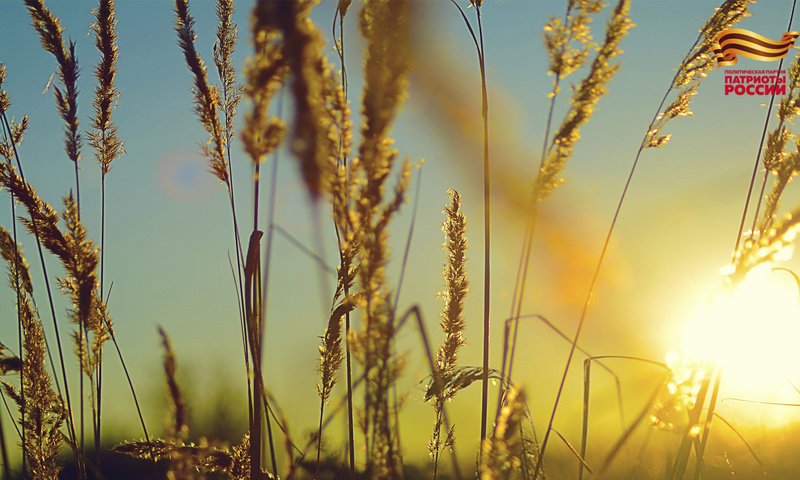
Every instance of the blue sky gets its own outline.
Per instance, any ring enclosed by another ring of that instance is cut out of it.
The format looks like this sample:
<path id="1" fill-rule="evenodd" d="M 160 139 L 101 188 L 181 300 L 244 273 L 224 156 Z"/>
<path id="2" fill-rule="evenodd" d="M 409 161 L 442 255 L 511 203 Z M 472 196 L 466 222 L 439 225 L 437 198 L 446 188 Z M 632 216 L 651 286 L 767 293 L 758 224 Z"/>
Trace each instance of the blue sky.
<path id="1" fill-rule="evenodd" d="M 231 247 L 230 222 L 224 191 L 207 173 L 198 149 L 206 136 L 192 114 L 191 79 L 176 43 L 170 1 L 119 1 L 119 101 L 115 116 L 127 153 L 115 162 L 109 175 L 106 274 L 114 285 L 110 306 L 118 337 L 145 401 L 149 423 L 161 422 L 161 369 L 156 324 L 169 331 L 197 404 L 224 388 L 232 398 L 243 398 L 240 334 L 227 255 Z M 718 281 L 718 270 L 729 258 L 765 112 L 763 97 L 724 97 L 721 72 L 713 71 L 694 101 L 695 116 L 668 125 L 674 140 L 663 150 L 647 152 L 628 201 L 586 332 L 586 344 L 600 351 L 661 357 L 676 339 L 676 319 Z M 568 182 L 544 206 L 544 231 L 538 240 L 529 305 L 572 330 L 579 311 L 575 300 L 585 289 L 619 192 L 643 132 L 680 60 L 717 2 L 634 0 L 631 15 L 637 26 L 623 42 L 622 68 L 586 129 L 565 174 Z M 461 190 L 470 224 L 470 272 L 473 292 L 468 302 L 467 365 L 479 360 L 482 223 L 479 152 L 462 132 L 479 127 L 479 80 L 474 52 L 460 17 L 449 2 L 417 1 L 421 14 L 414 23 L 416 62 L 408 101 L 393 130 L 401 155 L 424 160 L 418 216 L 400 308 L 419 302 L 433 331 L 440 306 L 435 294 L 442 288 L 441 213 L 448 187 Z M 550 16 L 563 14 L 563 1 L 488 0 L 483 10 L 494 150 L 519 154 L 492 160 L 497 168 L 493 297 L 493 349 L 498 351 L 502 320 L 507 312 L 524 222 L 507 199 L 528 186 L 537 164 L 550 85 L 541 38 L 542 26 Z M 321 280 L 317 267 L 281 237 L 275 241 L 267 347 L 267 375 L 298 431 L 313 427 L 316 348 L 325 320 L 333 279 Z M 71 165 L 62 150 L 61 123 L 46 85 L 55 68 L 53 59 L 41 49 L 21 1 L 1 0 L 0 5 L 0 61 L 9 68 L 5 88 L 12 95 L 12 116 L 29 115 L 32 125 L 21 150 L 27 177 L 47 200 L 57 204 L 72 185 Z M 88 128 L 94 82 L 92 71 L 97 55 L 90 32 L 92 1 L 49 0 L 48 4 L 75 43 L 82 70 L 80 108 L 82 128 Z M 281 153 L 276 223 L 312 247 L 314 223 L 291 156 Z M 522 383 L 550 385 L 564 358 L 564 345 L 539 325 L 525 330 L 527 344 L 519 371 Z M 766 0 L 752 6 L 753 15 L 739 25 L 775 39 L 785 32 L 790 1 Z M 87 146 L 81 164 L 83 216 L 94 238 L 98 238 L 99 170 Z M 109 355 L 109 427 L 135 427 L 117 362 Z M 401 348 L 409 352 L 409 415 L 425 411 L 415 382 L 425 375 L 414 332 L 400 334 Z M 357 30 L 357 2 L 347 17 L 346 36 L 354 111 L 360 95 L 361 42 Z M 214 1 L 192 1 L 200 50 L 209 63 L 215 28 Z M 392 278 L 396 278 L 411 214 L 409 203 L 394 227 Z M 464 131 L 442 121 L 435 99 L 456 93 Z M 251 2 L 239 2 L 236 18 L 242 30 L 235 63 L 240 67 L 251 50 L 246 30 Z M 249 203 L 249 164 L 238 148 L 235 155 L 240 206 Z M 311 16 L 328 38 L 336 1 L 323 0 Z M 7 320 L 0 325 L 0 338 L 10 344 L 15 336 L 12 296 L 0 295 Z M 325 231 L 323 258 L 335 267 L 335 240 Z M 533 407 L 545 409 L 553 400 L 548 393 L 532 398 Z M 40 281 L 33 242 L 23 244 Z M 468 418 L 476 412 L 474 401 L 456 407 Z M 437 91 L 425 82 L 433 75 L 448 88 Z M 736 68 L 763 68 L 764 64 L 744 59 Z M 470 436 L 477 427 L 477 421 L 461 427 Z M 566 106 L 562 100 L 556 113 L 558 119 Z M 595 21 L 598 36 L 605 19 Z M 45 312 L 41 286 L 38 303 Z"/>

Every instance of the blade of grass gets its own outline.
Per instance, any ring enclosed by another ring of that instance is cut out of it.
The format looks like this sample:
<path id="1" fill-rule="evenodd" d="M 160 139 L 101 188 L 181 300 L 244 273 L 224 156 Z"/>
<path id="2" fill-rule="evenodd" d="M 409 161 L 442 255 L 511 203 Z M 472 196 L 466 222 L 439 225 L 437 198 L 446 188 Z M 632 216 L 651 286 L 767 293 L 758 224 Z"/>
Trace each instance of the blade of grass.
<path id="1" fill-rule="evenodd" d="M 619 453 L 624 445 L 630 438 L 637 427 L 646 419 L 654 404 L 665 385 L 666 379 L 655 389 L 642 409 L 630 425 L 617 441 L 612 446 L 597 472 L 596 477 L 602 478 L 615 458 Z"/>
<path id="2" fill-rule="evenodd" d="M 766 468 L 763 462 L 757 454 L 750 444 L 740 432 L 731 423 L 718 413 L 716 411 L 713 415 L 725 424 L 739 439 L 747 449 L 753 458 L 763 470 L 766 477 Z"/>
<path id="3" fill-rule="evenodd" d="M 568 449 L 573 456 L 577 459 L 581 467 L 581 471 L 584 469 L 593 475 L 593 471 L 584 458 L 564 436 L 557 430 L 553 428 L 553 431 L 562 441 Z"/>
<path id="4" fill-rule="evenodd" d="M 305 245 L 296 237 L 284 228 L 279 223 L 273 223 L 271 228 L 283 237 L 294 247 L 301 253 L 302 253 L 310 259 L 317 263 L 319 269 L 331 275 L 336 276 L 336 271 L 334 267 L 329 266 L 321 256 Z"/>

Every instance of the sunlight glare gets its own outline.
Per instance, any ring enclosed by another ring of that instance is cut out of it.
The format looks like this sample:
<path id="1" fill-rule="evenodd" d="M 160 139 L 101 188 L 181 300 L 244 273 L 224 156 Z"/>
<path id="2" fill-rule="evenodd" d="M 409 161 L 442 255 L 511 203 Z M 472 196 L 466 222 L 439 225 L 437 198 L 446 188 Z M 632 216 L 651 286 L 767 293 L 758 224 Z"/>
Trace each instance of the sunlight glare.
<path id="1" fill-rule="evenodd" d="M 723 394 L 734 397 L 763 401 L 799 403 L 800 396 L 791 383 L 800 377 L 800 304 L 798 300 L 798 285 L 790 272 L 776 269 L 770 264 L 763 264 L 751 270 L 741 283 L 726 288 L 712 297 L 709 302 L 697 309 L 683 331 L 682 350 L 684 354 L 699 360 L 713 362 L 723 370 Z"/>

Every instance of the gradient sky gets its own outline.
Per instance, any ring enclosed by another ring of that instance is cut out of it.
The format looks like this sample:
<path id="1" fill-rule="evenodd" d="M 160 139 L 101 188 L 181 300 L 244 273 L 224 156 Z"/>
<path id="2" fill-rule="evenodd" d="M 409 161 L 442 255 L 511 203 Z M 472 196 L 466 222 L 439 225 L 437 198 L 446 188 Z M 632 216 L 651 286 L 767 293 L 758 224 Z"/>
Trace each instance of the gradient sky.
<path id="1" fill-rule="evenodd" d="M 110 305 L 120 343 L 144 400 L 148 422 L 157 425 L 163 418 L 158 324 L 170 332 L 193 404 L 201 408 L 222 394 L 239 403 L 244 418 L 241 341 L 228 259 L 231 242 L 230 217 L 224 191 L 206 171 L 198 146 L 207 138 L 192 112 L 191 79 L 176 43 L 170 1 L 119 1 L 119 101 L 115 116 L 127 153 L 113 164 L 108 180 L 106 276 L 114 284 Z M 719 283 L 719 269 L 729 258 L 769 98 L 723 96 L 721 71 L 712 71 L 692 105 L 696 116 L 669 124 L 672 142 L 662 150 L 646 152 L 632 188 L 585 333 L 585 346 L 601 354 L 634 354 L 659 359 L 677 342 L 681 317 Z M 634 0 L 631 14 L 636 27 L 623 42 L 622 68 L 586 129 L 565 174 L 567 182 L 545 205 L 527 306 L 571 331 L 632 157 L 676 67 L 717 2 Z M 414 30 L 416 60 L 409 98 L 393 130 L 399 151 L 413 159 L 425 159 L 419 205 L 400 310 L 419 302 L 425 312 L 429 331 L 436 329 L 440 304 L 435 294 L 442 289 L 441 212 L 448 187 L 463 193 L 471 243 L 469 269 L 473 292 L 467 303 L 468 343 L 464 364 L 478 364 L 480 355 L 482 215 L 479 138 L 467 138 L 463 132 L 480 131 L 479 84 L 475 54 L 461 19 L 449 2 L 420 2 Z M 513 156 L 496 158 L 492 306 L 493 365 L 499 366 L 499 339 L 507 312 L 524 225 L 513 201 L 533 177 L 540 150 L 550 83 L 540 34 L 547 17 L 563 15 L 564 1 L 488 0 L 483 11 L 494 152 L 511 152 Z M 298 434 L 314 426 L 317 344 L 324 327 L 334 279 L 319 272 L 315 264 L 279 236 L 275 239 L 266 351 L 268 380 Z M 72 185 L 71 166 L 62 149 L 62 125 L 54 107 L 52 92 L 42 92 L 55 68 L 54 60 L 41 49 L 21 1 L 3 0 L 0 4 L 0 61 L 9 68 L 6 83 L 14 117 L 29 116 L 32 124 L 21 151 L 28 179 L 47 200 L 57 204 Z M 538 386 L 531 405 L 542 416 L 552 403 L 552 391 L 566 355 L 565 344 L 539 324 L 523 328 L 525 346 L 518 361 L 519 382 Z M 80 107 L 82 128 L 88 128 L 97 55 L 90 32 L 92 1 L 51 0 L 47 3 L 76 44 L 82 69 Z M 312 214 L 292 158 L 284 151 L 279 162 L 276 223 L 314 249 Z M 107 428 L 136 428 L 130 402 L 116 358 L 108 354 Z M 752 7 L 753 16 L 738 25 L 774 39 L 785 33 L 791 1 L 763 0 Z M 83 216 L 94 238 L 99 238 L 99 168 L 87 146 L 81 164 Z M 417 382 L 426 374 L 414 331 L 400 334 L 401 350 L 410 352 L 405 388 L 409 415 L 425 412 Z M 355 3 L 346 19 L 347 60 L 354 111 L 360 96 L 361 49 Z M 213 0 L 194 0 L 190 6 L 197 20 L 198 48 L 210 63 L 215 25 Z M 413 207 L 408 204 L 394 226 L 391 278 L 396 279 Z M 250 166 L 236 144 L 234 160 L 241 211 L 248 212 Z M 474 439 L 478 428 L 476 392 L 464 394 L 459 431 Z M 251 50 L 246 30 L 251 2 L 239 2 L 236 17 L 242 31 L 235 62 L 240 67 Z M 4 292 L 0 306 L 7 312 L 0 326 L 0 339 L 12 346 L 16 337 L 12 295 Z M 328 36 L 336 2 L 323 0 L 312 17 Z M 23 243 L 33 266 L 40 308 L 46 312 L 33 241 Z M 458 107 L 461 128 L 442 120 L 441 100 Z M 323 258 L 335 267 L 335 241 L 325 228 Z M 427 436 L 429 417 L 415 417 L 421 426 L 411 438 Z M 769 68 L 773 66 L 745 59 L 735 68 Z M 581 400 L 570 383 L 566 398 Z M 556 118 L 565 110 L 561 101 Z"/>

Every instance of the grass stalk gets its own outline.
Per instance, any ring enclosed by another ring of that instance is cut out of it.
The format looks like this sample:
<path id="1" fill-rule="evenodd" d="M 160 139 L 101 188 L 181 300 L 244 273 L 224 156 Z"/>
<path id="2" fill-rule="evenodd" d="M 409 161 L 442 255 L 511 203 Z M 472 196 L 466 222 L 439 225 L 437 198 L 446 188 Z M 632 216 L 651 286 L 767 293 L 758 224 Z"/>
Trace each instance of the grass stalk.
<path id="1" fill-rule="evenodd" d="M 94 434 L 96 462 L 99 462 L 99 456 L 101 440 L 102 408 L 102 386 L 103 370 L 102 351 L 98 352 L 99 357 L 96 375 L 97 375 L 96 390 L 96 417 Z M 104 270 L 105 248 L 105 225 L 106 197 L 105 192 L 105 174 L 101 174 L 101 235 L 99 255 L 100 262 L 99 267 L 99 285 L 100 299 L 104 298 Z"/>
<path id="2" fill-rule="evenodd" d="M 485 55 L 480 3 L 476 7 L 477 20 L 479 29 L 480 49 L 480 61 L 482 104 L 483 138 L 484 147 L 483 152 L 484 158 L 483 162 L 484 178 L 484 303 L 483 348 L 483 372 L 481 410 L 481 440 L 486 438 L 488 406 L 489 360 L 490 305 L 491 255 L 490 243 L 491 235 L 491 190 L 489 156 L 488 97 L 485 62 Z"/>
<path id="3" fill-rule="evenodd" d="M 489 155 L 488 94 L 485 63 L 481 9 L 482 0 L 472 0 L 476 12 L 478 31 L 477 36 L 463 9 L 455 0 L 450 1 L 458 10 L 472 38 L 478 58 L 481 80 L 481 109 L 483 140 L 483 198 L 484 220 L 484 272 L 483 295 L 483 322 L 482 363 L 483 369 L 481 403 L 481 442 L 487 437 L 488 397 L 489 370 L 490 322 L 491 252 L 491 185 Z"/>
<path id="4" fill-rule="evenodd" d="M 225 123 L 225 152 L 229 183 L 229 196 L 236 260 L 237 297 L 239 301 L 238 305 L 247 373 L 248 398 L 253 398 L 252 387 L 250 381 L 248 352 L 245 329 L 246 330 L 244 311 L 243 282 L 243 253 L 238 225 L 235 188 L 235 178 L 232 159 L 231 146 L 233 135 L 232 127 L 236 104 L 238 104 L 240 96 L 231 91 L 235 86 L 230 79 L 235 75 L 230 59 L 236 40 L 236 35 L 231 24 L 234 4 L 230 2 L 230 13 L 219 7 L 227 3 L 223 0 L 217 2 L 217 14 L 219 18 L 219 24 L 215 49 L 215 61 L 222 84 L 223 115 Z M 257 217 L 258 205 L 257 200 L 254 207 L 254 217 Z M 230 42 L 230 32 L 234 32 L 232 44 Z M 258 220 L 254 219 L 255 226 Z"/>
<path id="5" fill-rule="evenodd" d="M 36 241 L 38 257 L 42 268 L 42 272 L 45 283 L 45 288 L 48 299 L 48 303 L 56 340 L 59 361 L 64 388 L 68 421 L 67 420 L 69 438 L 74 446 L 76 443 L 75 427 L 73 419 L 70 394 L 62 346 L 55 310 L 51 288 L 39 232 L 37 223 L 33 222 L 34 237 Z M 25 180 L 20 157 L 15 144 L 11 142 L 14 157 L 21 179 Z M 11 135 L 12 130 L 5 111 L 0 112 L 7 135 Z M 82 461 L 81 459 L 82 455 L 77 448 L 73 448 L 76 464 L 81 465 Z"/>
<path id="6" fill-rule="evenodd" d="M 583 391 L 582 414 L 581 442 L 580 447 L 579 458 L 585 461 L 588 441 L 589 416 L 590 402 L 591 361 L 587 358 L 584 362 Z M 582 480 L 584 471 L 584 463 L 583 461 L 579 463 L 578 480 Z"/>
<path id="7" fill-rule="evenodd" d="M 113 104 L 119 94 L 115 85 L 118 55 L 116 30 L 117 20 L 114 0 L 99 0 L 95 13 L 95 21 L 91 27 L 95 34 L 95 46 L 102 56 L 95 68 L 97 86 L 95 90 L 93 128 L 88 135 L 100 167 L 101 179 L 100 226 L 99 279 L 99 299 L 103 299 L 105 295 L 105 259 L 106 181 L 112 162 L 124 152 L 123 141 L 118 137 L 116 125 L 112 121 Z M 101 441 L 103 368 L 102 349 L 97 351 L 96 388 L 93 394 L 95 398 L 93 402 L 93 417 L 96 463 L 99 464 L 99 454 Z"/>
<path id="8" fill-rule="evenodd" d="M 354 422 L 351 348 L 349 337 L 351 326 L 350 312 L 345 313 L 345 358 L 347 401 L 348 457 L 349 477 L 353 480 L 356 474 L 355 459 L 355 426 Z M 348 92 L 349 86 L 345 59 L 346 55 L 344 21 L 349 6 L 340 1 L 335 13 L 332 25 L 332 37 L 336 45 L 336 38 L 339 38 L 337 52 L 340 63 L 340 80 L 343 91 L 344 106 L 349 104 Z M 348 181 L 350 173 L 348 169 L 348 153 L 345 149 L 345 139 L 343 135 L 344 125 L 339 124 L 340 135 L 338 140 L 339 158 L 346 172 Z M 341 247 L 341 241 L 339 229 L 337 227 L 336 232 L 339 249 L 340 263 L 344 262 L 344 254 Z M 349 294 L 350 285 L 344 285 L 343 293 L 346 298 Z M 348 208 L 350 208 L 349 191 L 345 191 L 345 198 Z M 338 18 L 339 37 L 336 33 L 337 20 Z M 341 234 L 347 235 L 346 231 Z"/>

